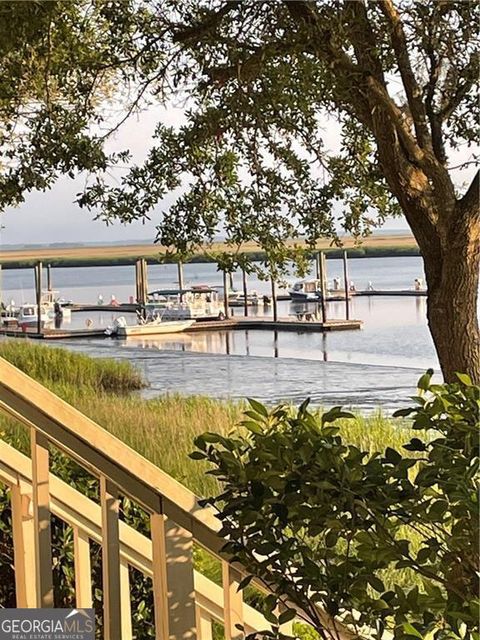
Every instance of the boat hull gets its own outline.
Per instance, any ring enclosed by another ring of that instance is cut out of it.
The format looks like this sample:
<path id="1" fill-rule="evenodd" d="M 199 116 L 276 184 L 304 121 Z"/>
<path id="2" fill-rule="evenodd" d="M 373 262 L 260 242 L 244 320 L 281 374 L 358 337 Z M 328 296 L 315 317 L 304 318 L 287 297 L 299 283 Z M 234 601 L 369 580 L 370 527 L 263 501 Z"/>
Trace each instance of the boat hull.
<path id="1" fill-rule="evenodd" d="M 165 321 L 157 323 L 121 326 L 117 328 L 116 333 L 117 337 L 124 337 L 141 336 L 176 333 L 186 330 L 196 322 L 193 320 L 186 320 L 184 321 Z"/>
<path id="2" fill-rule="evenodd" d="M 289 294 L 292 301 L 301 301 L 305 302 L 312 301 L 320 301 L 322 297 L 321 292 L 309 292 L 307 293 L 299 291 L 299 292 L 291 290 L 290 289 Z"/>

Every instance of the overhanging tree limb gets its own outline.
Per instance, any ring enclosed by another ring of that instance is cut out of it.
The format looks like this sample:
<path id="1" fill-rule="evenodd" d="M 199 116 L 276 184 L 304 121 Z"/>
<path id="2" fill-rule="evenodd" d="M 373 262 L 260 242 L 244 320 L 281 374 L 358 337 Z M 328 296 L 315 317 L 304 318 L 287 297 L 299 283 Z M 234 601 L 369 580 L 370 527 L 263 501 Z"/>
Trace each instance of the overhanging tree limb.
<path id="1" fill-rule="evenodd" d="M 423 149 L 433 151 L 430 132 L 429 133 L 426 117 L 425 107 L 422 98 L 422 92 L 413 72 L 410 61 L 407 42 L 400 15 L 392 0 L 379 0 L 380 9 L 390 25 L 390 35 L 398 66 L 402 79 L 417 137 L 418 143 Z"/>

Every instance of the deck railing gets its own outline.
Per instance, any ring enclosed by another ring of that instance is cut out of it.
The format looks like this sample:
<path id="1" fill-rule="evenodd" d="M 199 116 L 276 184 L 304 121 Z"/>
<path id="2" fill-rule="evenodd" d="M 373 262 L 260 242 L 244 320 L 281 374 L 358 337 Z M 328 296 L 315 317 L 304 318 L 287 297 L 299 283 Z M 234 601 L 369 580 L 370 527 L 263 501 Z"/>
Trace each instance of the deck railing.
<path id="1" fill-rule="evenodd" d="M 104 640 L 129 640 L 133 637 L 130 598 L 129 567 L 134 567 L 153 580 L 155 638 L 159 640 L 212 640 L 212 621 L 220 621 L 224 626 L 226 640 L 240 640 L 245 634 L 270 628 L 264 617 L 245 603 L 237 587 L 242 576 L 242 568 L 231 564 L 219 553 L 224 542 L 218 535 L 220 524 L 211 508 L 200 507 L 194 494 L 84 415 L 4 360 L 0 358 L 0 409 L 27 426 L 31 435 L 31 459 L 0 440 L 0 479 L 11 489 L 12 531 L 14 554 L 15 587 L 17 607 L 53 607 L 51 514 L 73 527 L 76 607 L 92 607 L 92 581 L 90 561 L 90 541 L 101 544 L 102 554 L 103 616 Z M 98 504 L 61 480 L 50 472 L 49 445 L 54 445 L 99 479 L 100 499 Z M 151 537 L 144 536 L 119 518 L 120 496 L 126 496 L 146 510 L 150 518 Z M 223 583 L 221 587 L 193 569 L 193 544 L 197 544 L 222 561 Z"/>

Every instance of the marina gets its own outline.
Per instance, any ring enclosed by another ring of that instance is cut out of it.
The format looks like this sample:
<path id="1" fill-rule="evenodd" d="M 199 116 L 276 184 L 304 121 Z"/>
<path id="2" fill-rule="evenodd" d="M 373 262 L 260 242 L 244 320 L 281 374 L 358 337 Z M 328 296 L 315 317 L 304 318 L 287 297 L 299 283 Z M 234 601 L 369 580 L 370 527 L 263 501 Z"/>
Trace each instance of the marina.
<path id="1" fill-rule="evenodd" d="M 271 294 L 270 283 L 251 276 L 248 282 L 249 288 L 257 290 L 261 304 L 248 307 L 248 317 L 243 307 L 229 307 L 229 319 L 197 322 L 183 333 L 108 339 L 104 331 L 121 315 L 128 316 L 128 323 L 135 323 L 137 306 L 129 301 L 136 295 L 134 266 L 107 267 L 52 268 L 52 283 L 65 299 L 76 303 L 71 306 L 71 319 L 43 331 L 42 342 L 95 356 L 127 359 L 142 369 L 150 385 L 147 393 L 196 393 L 220 397 L 237 398 L 249 396 L 293 401 L 310 393 L 315 402 L 347 403 L 364 410 L 382 404 L 385 410 L 392 409 L 414 393 L 414 383 L 424 369 L 437 363 L 436 356 L 426 324 L 426 300 L 423 292 L 414 291 L 414 280 L 424 277 L 420 258 L 391 258 L 349 259 L 350 277 L 358 290 L 349 299 L 350 318 L 362 323 L 348 330 L 339 330 L 341 325 L 328 330 L 306 316 L 321 317 L 321 305 L 317 302 L 291 302 L 287 290 L 278 285 L 278 324 L 273 324 L 272 305 L 264 304 L 263 297 Z M 31 269 L 3 270 L 4 300 L 30 300 L 34 299 L 34 282 Z M 208 283 L 213 287 L 223 287 L 222 275 L 212 263 L 184 264 L 184 284 L 198 286 Z M 173 265 L 149 265 L 149 291 L 175 288 L 178 284 L 178 268 Z M 326 301 L 327 319 L 345 320 L 345 300 L 340 298 Z M 328 259 L 329 280 L 343 277 L 343 260 Z M 11 327 L 5 327 L 2 334 L 33 338 L 35 328 L 13 333 Z M 234 286 L 241 291 L 241 274 L 233 274 Z M 361 295 L 370 281 L 374 285 L 370 295 Z M 101 305 L 95 304 L 101 294 L 105 302 Z M 293 284 L 297 279 L 293 273 L 288 279 Z M 351 388 L 351 394 L 342 392 L 342 388 Z M 108 304 L 113 295 L 117 304 Z M 315 278 L 315 264 L 310 277 Z"/>

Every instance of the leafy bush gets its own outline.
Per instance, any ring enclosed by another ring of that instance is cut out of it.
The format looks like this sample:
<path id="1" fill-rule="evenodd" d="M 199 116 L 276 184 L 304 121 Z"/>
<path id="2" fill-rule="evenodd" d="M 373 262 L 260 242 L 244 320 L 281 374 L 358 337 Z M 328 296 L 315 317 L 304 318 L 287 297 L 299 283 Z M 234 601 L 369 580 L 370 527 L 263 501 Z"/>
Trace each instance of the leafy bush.
<path id="1" fill-rule="evenodd" d="M 214 432 L 199 437 L 192 457 L 213 463 L 210 473 L 222 483 L 222 493 L 206 501 L 218 508 L 223 526 L 222 534 L 229 539 L 224 549 L 241 561 L 252 575 L 241 584 L 245 586 L 254 575 L 274 592 L 265 599 L 265 615 L 276 626 L 296 616 L 305 619 L 321 637 L 337 638 L 343 633 L 380 638 L 478 638 L 478 569 L 479 511 L 476 474 L 478 470 L 480 390 L 463 374 L 455 384 L 432 385 L 430 370 L 418 381 L 419 392 L 413 407 L 396 413 L 411 420 L 415 434 L 402 448 L 384 447 L 381 451 L 370 453 L 345 441 L 337 421 L 351 416 L 337 407 L 319 417 L 309 412 L 307 401 L 294 411 L 283 405 L 270 411 L 253 399 L 242 424 L 246 432 L 226 437 Z M 411 575 L 411 585 L 401 587 L 395 576 L 406 571 Z M 278 630 L 257 637 L 284 638 Z M 279 617 L 276 613 L 279 604 L 287 605 Z"/>

